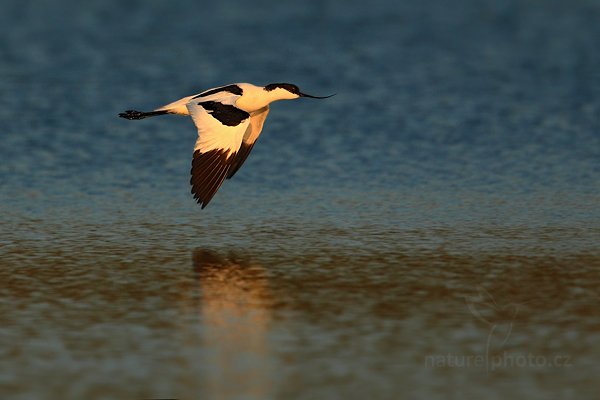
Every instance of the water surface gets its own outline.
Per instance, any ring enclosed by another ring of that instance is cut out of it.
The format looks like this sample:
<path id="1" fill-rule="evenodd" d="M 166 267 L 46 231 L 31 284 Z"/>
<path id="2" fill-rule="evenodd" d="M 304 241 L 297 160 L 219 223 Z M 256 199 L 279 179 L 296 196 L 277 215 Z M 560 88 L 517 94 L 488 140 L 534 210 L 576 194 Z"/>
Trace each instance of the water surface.
<path id="1" fill-rule="evenodd" d="M 0 393 L 9 398 L 399 398 L 593 398 L 598 389 L 600 244 L 600 76 L 597 72 L 600 7 L 594 1 L 443 1 L 301 2 L 297 4 L 164 2 L 40 2 L 7 2 L 0 17 L 0 160 Z M 195 130 L 190 120 L 176 117 L 126 121 L 115 116 L 128 108 L 149 109 L 216 85 L 244 81 L 256 83 L 293 82 L 312 95 L 339 94 L 325 101 L 300 100 L 275 104 L 257 146 L 243 168 L 221 188 L 207 209 L 201 211 L 189 193 L 189 173 Z"/>

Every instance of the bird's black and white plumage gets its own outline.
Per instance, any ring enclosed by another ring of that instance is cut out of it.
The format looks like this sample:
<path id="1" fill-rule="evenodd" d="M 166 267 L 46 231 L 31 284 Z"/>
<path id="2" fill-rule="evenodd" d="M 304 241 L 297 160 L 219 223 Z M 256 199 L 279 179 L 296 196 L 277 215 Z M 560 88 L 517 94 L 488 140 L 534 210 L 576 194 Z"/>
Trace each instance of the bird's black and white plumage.
<path id="1" fill-rule="evenodd" d="M 128 110 L 118 116 L 131 120 L 167 114 L 190 115 L 198 130 L 198 137 L 194 149 L 190 181 L 194 197 L 203 209 L 209 203 L 225 179 L 233 177 L 247 158 L 260 134 L 269 111 L 269 104 L 273 101 L 305 97 L 322 99 L 331 96 L 319 97 L 302 94 L 297 86 L 289 83 L 273 83 L 263 87 L 245 83 L 237 83 L 207 90 L 196 95 L 186 97 L 150 112 Z"/>

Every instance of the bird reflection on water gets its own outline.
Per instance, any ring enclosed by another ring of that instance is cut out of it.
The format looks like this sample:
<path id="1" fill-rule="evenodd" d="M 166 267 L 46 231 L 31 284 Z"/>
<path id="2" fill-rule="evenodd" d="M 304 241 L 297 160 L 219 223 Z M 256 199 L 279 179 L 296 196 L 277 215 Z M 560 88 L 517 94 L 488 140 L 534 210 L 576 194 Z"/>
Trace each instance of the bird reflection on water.
<path id="1" fill-rule="evenodd" d="M 228 398 L 235 394 L 243 393 L 260 398 L 270 392 L 272 372 L 269 363 L 270 358 L 267 335 L 271 318 L 269 307 L 269 289 L 263 268 L 236 254 L 231 253 L 225 256 L 211 250 L 197 249 L 193 252 L 193 266 L 201 300 L 199 310 L 202 323 L 202 340 L 204 347 L 212 350 L 204 362 L 209 366 L 204 377 L 207 392 L 217 398 Z"/>

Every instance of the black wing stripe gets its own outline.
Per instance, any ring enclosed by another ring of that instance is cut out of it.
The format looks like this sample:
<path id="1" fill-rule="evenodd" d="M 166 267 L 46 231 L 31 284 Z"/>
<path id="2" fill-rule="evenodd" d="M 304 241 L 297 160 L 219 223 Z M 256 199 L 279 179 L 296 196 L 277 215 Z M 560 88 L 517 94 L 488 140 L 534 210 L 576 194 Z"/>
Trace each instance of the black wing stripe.
<path id="1" fill-rule="evenodd" d="M 227 179 L 231 179 L 239 169 L 245 161 L 249 155 L 253 147 L 256 142 L 249 144 L 242 142 L 241 146 L 233 160 L 231 167 L 227 175 Z"/>
<path id="2" fill-rule="evenodd" d="M 228 92 L 236 95 L 240 95 L 240 97 L 243 93 L 243 89 L 239 86 L 234 84 L 225 86 L 213 89 L 206 91 L 192 98 L 193 99 L 204 97 L 214 94 L 222 92 Z"/>
<path id="3" fill-rule="evenodd" d="M 228 126 L 237 126 L 250 117 L 249 113 L 238 108 L 232 105 L 225 104 L 215 101 L 204 101 L 197 104 L 206 110 L 206 112 L 216 119 L 222 124 Z"/>

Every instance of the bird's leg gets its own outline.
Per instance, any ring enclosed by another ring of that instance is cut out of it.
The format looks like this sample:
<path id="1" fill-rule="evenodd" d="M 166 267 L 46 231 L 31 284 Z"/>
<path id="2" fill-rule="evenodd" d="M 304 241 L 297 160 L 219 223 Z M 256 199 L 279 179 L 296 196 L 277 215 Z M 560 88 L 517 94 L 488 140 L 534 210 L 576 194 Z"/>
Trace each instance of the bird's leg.
<path id="1" fill-rule="evenodd" d="M 119 118 L 120 117 L 130 120 L 138 120 L 154 116 L 168 114 L 168 112 L 163 110 L 159 111 L 143 112 L 135 110 L 127 110 L 124 112 L 119 114 Z"/>

